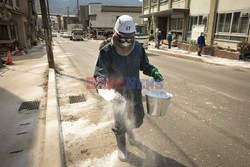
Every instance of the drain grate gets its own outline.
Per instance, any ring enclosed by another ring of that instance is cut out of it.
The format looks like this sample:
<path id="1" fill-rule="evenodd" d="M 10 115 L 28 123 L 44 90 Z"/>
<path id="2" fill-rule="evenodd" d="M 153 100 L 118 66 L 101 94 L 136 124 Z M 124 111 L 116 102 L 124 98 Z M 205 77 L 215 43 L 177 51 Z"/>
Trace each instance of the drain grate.
<path id="1" fill-rule="evenodd" d="M 15 135 L 20 135 L 28 133 L 29 132 L 20 132 L 22 133 L 18 133 Z"/>
<path id="2" fill-rule="evenodd" d="M 84 96 L 85 95 L 80 95 L 78 96 L 69 96 L 69 103 L 71 104 L 76 103 L 85 102 L 86 100 Z"/>
<path id="3" fill-rule="evenodd" d="M 31 124 L 29 123 L 22 123 L 24 124 L 20 124 L 20 126 L 29 125 Z"/>
<path id="4" fill-rule="evenodd" d="M 18 111 L 20 114 L 20 111 L 25 110 L 34 110 L 39 109 L 40 103 L 40 101 L 26 101 L 28 102 L 23 102 L 19 108 Z"/>
<path id="5" fill-rule="evenodd" d="M 19 150 L 11 152 L 8 154 L 14 154 L 24 151 L 22 150 Z"/>

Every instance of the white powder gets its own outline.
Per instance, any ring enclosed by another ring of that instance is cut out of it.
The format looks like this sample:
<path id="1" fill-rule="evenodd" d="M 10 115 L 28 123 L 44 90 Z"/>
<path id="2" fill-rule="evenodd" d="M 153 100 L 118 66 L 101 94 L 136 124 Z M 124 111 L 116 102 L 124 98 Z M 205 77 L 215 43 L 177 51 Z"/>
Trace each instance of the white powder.
<path id="1" fill-rule="evenodd" d="M 99 89 L 98 92 L 100 96 L 104 98 L 104 100 L 109 101 L 111 101 L 115 99 L 116 98 L 120 97 L 120 94 L 116 92 L 112 89 Z"/>
<path id="2" fill-rule="evenodd" d="M 77 136 L 79 138 L 85 139 L 90 135 L 97 131 L 98 130 L 102 129 L 110 125 L 113 121 L 109 121 L 103 122 L 96 124 L 89 124 L 91 123 L 87 120 L 85 120 L 79 119 L 79 120 L 72 122 L 66 122 L 68 121 L 62 122 L 64 135 L 67 136 Z"/>
<path id="3" fill-rule="evenodd" d="M 84 167 L 98 167 L 102 166 L 103 167 L 112 167 L 117 166 L 116 163 L 118 160 L 118 151 L 114 151 L 113 153 L 109 154 L 104 157 L 100 158 L 89 159 L 82 162 L 75 166 Z"/>

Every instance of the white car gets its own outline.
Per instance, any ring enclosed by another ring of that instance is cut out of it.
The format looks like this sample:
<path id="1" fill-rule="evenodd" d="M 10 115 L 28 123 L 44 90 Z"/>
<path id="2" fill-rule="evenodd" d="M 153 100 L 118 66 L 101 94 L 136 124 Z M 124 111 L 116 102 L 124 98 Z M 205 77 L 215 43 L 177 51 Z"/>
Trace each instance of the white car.
<path id="1" fill-rule="evenodd" d="M 68 32 L 64 32 L 63 34 L 63 38 L 69 38 L 69 33 Z"/>

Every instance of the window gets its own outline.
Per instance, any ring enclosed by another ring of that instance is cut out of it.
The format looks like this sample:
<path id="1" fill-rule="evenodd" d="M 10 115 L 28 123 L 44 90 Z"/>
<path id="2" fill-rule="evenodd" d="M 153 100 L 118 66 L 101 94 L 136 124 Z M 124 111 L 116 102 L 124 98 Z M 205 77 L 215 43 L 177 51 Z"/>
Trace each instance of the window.
<path id="1" fill-rule="evenodd" d="M 148 0 L 143 0 L 143 3 L 144 7 L 148 7 Z"/>
<path id="2" fill-rule="evenodd" d="M 249 19 L 248 14 L 241 14 L 240 12 L 237 12 L 233 13 L 225 13 L 219 14 L 218 27 L 218 32 L 222 32 L 233 33 L 242 33 L 247 34 L 249 23 Z M 231 22 L 232 20 L 232 24 L 231 26 Z M 231 28 L 231 32 L 230 32 L 230 28 Z"/>
<path id="3" fill-rule="evenodd" d="M 240 22 L 239 29 L 239 33 L 247 33 L 248 27 L 249 18 L 247 17 L 241 17 Z"/>
<path id="4" fill-rule="evenodd" d="M 225 18 L 225 14 L 221 14 L 219 15 L 218 26 L 218 30 L 219 32 L 223 32 L 223 27 Z"/>
<path id="5" fill-rule="evenodd" d="M 222 13 L 224 14 L 219 14 L 218 27 L 218 32 L 229 32 L 230 30 L 230 26 L 232 17 L 232 13 Z"/>
<path id="6" fill-rule="evenodd" d="M 192 26 L 195 25 L 205 25 L 205 32 L 207 29 L 207 16 L 191 16 L 190 19 L 189 24 L 190 22 L 189 27 L 189 31 L 193 30 L 192 29 Z"/>
<path id="7" fill-rule="evenodd" d="M 182 30 L 183 22 L 183 18 L 172 18 L 171 21 L 171 30 Z"/>
<path id="8" fill-rule="evenodd" d="M 243 41 L 243 42 L 247 41 L 247 35 L 249 27 L 249 14 L 245 12 L 234 12 L 232 13 L 222 13 L 218 14 L 218 21 L 216 30 L 217 32 L 215 36 L 215 38 L 219 39 L 228 40 Z"/>
<path id="9" fill-rule="evenodd" d="M 233 33 L 237 33 L 239 28 L 240 16 L 240 12 L 236 12 L 238 13 L 234 13 L 233 19 L 232 30 Z"/>
<path id="10" fill-rule="evenodd" d="M 230 27 L 232 16 L 231 12 L 230 14 L 229 12 L 227 15 L 226 13 L 225 19 L 224 28 L 224 32 L 229 32 L 230 31 Z"/>
<path id="11" fill-rule="evenodd" d="M 15 39 L 16 37 L 16 26 L 15 25 L 11 25 L 10 27 L 11 39 Z"/>
<path id="12" fill-rule="evenodd" d="M 7 26 L 5 25 L 0 25 L 0 39 L 3 40 L 8 40 L 9 39 Z"/>

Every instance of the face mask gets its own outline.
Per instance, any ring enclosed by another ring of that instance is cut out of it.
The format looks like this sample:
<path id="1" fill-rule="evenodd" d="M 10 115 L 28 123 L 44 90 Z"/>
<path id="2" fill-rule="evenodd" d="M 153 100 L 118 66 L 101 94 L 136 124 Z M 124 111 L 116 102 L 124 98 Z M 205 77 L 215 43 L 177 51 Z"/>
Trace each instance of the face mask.
<path id="1" fill-rule="evenodd" d="M 125 42 L 120 44 L 124 47 L 129 47 L 127 46 L 131 45 L 131 43 Z"/>

